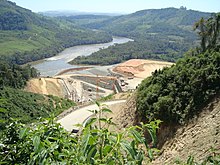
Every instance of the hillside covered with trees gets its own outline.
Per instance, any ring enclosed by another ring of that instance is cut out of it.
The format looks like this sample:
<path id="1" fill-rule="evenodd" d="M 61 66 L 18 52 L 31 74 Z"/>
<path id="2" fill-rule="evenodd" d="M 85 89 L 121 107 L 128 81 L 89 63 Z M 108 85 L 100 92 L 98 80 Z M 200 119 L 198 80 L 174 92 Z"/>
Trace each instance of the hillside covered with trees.
<path id="1" fill-rule="evenodd" d="M 63 20 L 46 17 L 32 12 L 30 10 L 22 8 L 18 6 L 14 3 L 10 1 L 4 0 L 0 0 L 0 58 L 16 64 L 22 64 L 33 61 L 53 56 L 65 48 L 77 45 L 86 44 L 90 44 L 108 42 L 112 40 L 112 37 L 108 34 L 104 32 L 88 30 L 88 29 L 78 27 L 71 23 Z"/>
<path id="2" fill-rule="evenodd" d="M 176 124 L 182 124 L 186 122 L 191 118 L 198 113 L 201 108 L 206 105 L 209 100 L 220 92 L 220 19 L 220 15 L 219 13 L 207 19 L 201 18 L 196 24 L 195 28 L 197 28 L 200 39 L 201 37 L 200 47 L 193 51 L 188 53 L 185 57 L 177 61 L 177 63 L 170 68 L 166 68 L 162 70 L 156 70 L 151 77 L 148 78 L 143 81 L 138 89 L 137 100 L 137 107 L 141 120 L 145 121 L 157 118 L 167 123 Z"/>
<path id="3" fill-rule="evenodd" d="M 196 21 L 202 17 L 207 18 L 212 14 L 208 13 L 200 12 L 191 10 L 181 7 L 180 9 L 172 8 L 158 9 L 154 9 L 139 11 L 135 13 L 127 15 L 108 18 L 100 22 L 100 18 L 97 18 L 95 22 L 94 19 L 97 17 L 93 17 L 93 22 L 86 24 L 84 20 L 89 19 L 84 16 L 80 19 L 76 17 L 67 17 L 67 20 L 72 20 L 72 22 L 80 22 L 80 25 L 84 27 L 100 29 L 110 33 L 110 34 L 120 36 L 126 37 L 134 39 L 134 42 L 124 43 L 126 44 L 112 46 L 107 49 L 102 50 L 94 53 L 90 56 L 86 57 L 79 57 L 75 59 L 70 63 L 75 64 L 99 64 L 103 65 L 117 63 L 133 58 L 152 59 L 156 59 L 169 61 L 174 62 L 180 58 L 186 51 L 198 44 L 198 38 L 193 30 L 193 25 Z M 102 57 L 102 61 L 98 60 Z"/>

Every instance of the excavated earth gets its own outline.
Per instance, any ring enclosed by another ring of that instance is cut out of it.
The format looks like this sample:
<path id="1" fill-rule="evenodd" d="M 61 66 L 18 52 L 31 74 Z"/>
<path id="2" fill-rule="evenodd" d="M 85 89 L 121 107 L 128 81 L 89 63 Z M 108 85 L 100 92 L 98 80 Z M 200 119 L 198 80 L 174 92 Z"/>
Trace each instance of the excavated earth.
<path id="1" fill-rule="evenodd" d="M 220 96 L 211 101 L 207 106 L 203 108 L 202 112 L 189 121 L 186 125 L 178 127 L 177 131 L 170 131 L 170 128 L 161 128 L 160 135 L 157 140 L 166 142 L 161 146 L 160 151 L 160 155 L 150 164 L 155 165 L 169 165 L 176 164 L 175 162 L 187 163 L 186 162 L 189 156 L 193 156 L 196 162 L 201 162 L 209 156 L 215 154 L 210 150 L 215 149 L 217 154 L 220 154 Z M 122 109 L 119 113 L 119 110 L 114 120 L 118 123 L 120 128 L 127 127 L 132 125 L 136 123 L 135 119 L 136 113 L 136 108 L 135 95 L 131 96 L 127 102 L 121 107 Z M 171 136 L 167 136 L 168 133 L 172 134 Z"/>
<path id="2" fill-rule="evenodd" d="M 203 109 L 201 113 L 193 119 L 186 125 L 178 129 L 173 138 L 167 141 L 163 146 L 161 150 L 161 155 L 151 164 L 167 164 L 167 165 L 171 164 L 175 164 L 176 161 L 185 162 L 190 157 L 188 156 L 193 156 L 196 162 L 201 162 L 209 156 L 215 154 L 211 152 L 212 149 L 216 150 L 216 154 L 220 154 L 220 97 L 217 97 Z"/>
<path id="3" fill-rule="evenodd" d="M 130 76 L 134 76 L 140 78 L 145 78 L 151 76 L 152 72 L 153 72 L 158 69 L 161 69 L 165 67 L 169 67 L 175 63 L 173 63 L 162 61 L 149 60 L 137 59 L 132 59 L 125 62 L 121 63 L 114 68 L 113 71 L 118 73 Z"/>

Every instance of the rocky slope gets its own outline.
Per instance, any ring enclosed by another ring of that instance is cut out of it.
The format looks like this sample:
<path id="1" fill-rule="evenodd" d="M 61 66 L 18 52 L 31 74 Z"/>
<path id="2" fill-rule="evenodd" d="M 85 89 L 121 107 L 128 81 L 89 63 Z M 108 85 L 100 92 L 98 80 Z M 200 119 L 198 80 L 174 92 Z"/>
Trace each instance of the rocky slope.
<path id="1" fill-rule="evenodd" d="M 176 132 L 173 135 L 170 131 L 175 129 L 165 128 L 161 128 L 159 137 L 159 140 L 165 141 L 165 143 L 161 149 L 161 153 L 156 160 L 151 163 L 154 165 L 169 164 L 175 164 L 178 162 L 182 163 L 186 163 L 189 156 L 193 156 L 196 162 L 200 162 L 212 154 L 211 149 L 216 149 L 216 153 L 220 155 L 220 95 L 210 102 L 207 106 L 203 108 L 202 112 L 197 116 L 196 116 L 187 124 L 178 128 Z M 122 127 L 126 127 L 136 123 L 134 119 L 136 115 L 136 107 L 135 96 L 133 95 L 125 104 L 122 111 L 117 116 L 116 120 L 120 125 Z M 167 132 L 170 132 L 171 136 L 167 136 Z"/>
<path id="2" fill-rule="evenodd" d="M 195 158 L 196 162 L 200 162 L 212 154 L 210 149 L 216 149 L 219 155 L 220 153 L 220 101 L 220 97 L 217 97 L 203 109 L 202 113 L 193 119 L 185 126 L 179 128 L 173 138 L 167 141 L 161 150 L 161 155 L 151 164 L 175 164 L 175 161 L 180 161 L 180 163 L 184 159 L 185 163 L 189 156 L 193 156 Z"/>

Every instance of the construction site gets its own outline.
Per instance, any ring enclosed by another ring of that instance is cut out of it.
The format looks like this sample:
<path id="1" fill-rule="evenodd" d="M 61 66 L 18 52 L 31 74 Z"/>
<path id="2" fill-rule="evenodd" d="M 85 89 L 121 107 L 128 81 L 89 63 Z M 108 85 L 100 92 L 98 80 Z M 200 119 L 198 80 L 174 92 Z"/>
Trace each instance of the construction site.
<path id="1" fill-rule="evenodd" d="M 83 67 L 64 70 L 60 72 L 55 76 L 51 77 L 42 77 L 30 80 L 27 85 L 26 90 L 32 92 L 44 94 L 49 95 L 53 95 L 69 99 L 75 102 L 80 103 L 84 103 L 99 99 L 114 93 L 120 93 L 135 90 L 142 80 L 147 77 L 151 75 L 151 73 L 157 69 L 161 69 L 173 65 L 173 63 L 163 62 L 148 60 L 143 60 L 133 59 L 125 62 L 111 68 L 99 67 L 99 71 L 96 67 Z M 88 74 L 78 72 L 80 71 L 86 71 L 89 73 L 90 69 L 93 74 Z M 106 74 L 97 74 L 103 72 L 104 68 L 105 69 Z"/>

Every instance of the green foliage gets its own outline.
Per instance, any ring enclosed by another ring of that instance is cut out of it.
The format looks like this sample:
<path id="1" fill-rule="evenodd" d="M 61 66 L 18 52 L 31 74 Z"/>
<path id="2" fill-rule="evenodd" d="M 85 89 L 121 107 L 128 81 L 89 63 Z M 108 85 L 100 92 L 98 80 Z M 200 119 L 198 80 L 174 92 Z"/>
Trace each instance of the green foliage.
<path id="1" fill-rule="evenodd" d="M 197 22 L 196 22 L 194 26 L 194 30 L 198 30 L 198 33 L 201 39 L 201 47 L 196 50 L 199 52 L 204 52 L 209 49 L 214 49 L 217 51 L 219 51 L 220 47 L 220 34 L 219 36 L 220 28 L 220 13 L 216 13 L 218 14 L 213 14 L 210 18 L 206 20 L 203 18 L 202 18 Z"/>
<path id="2" fill-rule="evenodd" d="M 27 81 L 31 78 L 36 77 L 37 77 L 37 73 L 36 69 L 32 68 L 30 65 L 24 66 L 26 67 L 21 67 L 15 64 L 10 64 L 3 61 L 1 61 L 0 64 L 0 88 L 2 88 L 5 86 L 9 86 L 15 88 L 21 88 L 25 86 Z"/>
<path id="3" fill-rule="evenodd" d="M 93 44 L 98 43 L 109 42 L 113 39 L 109 34 L 99 31 L 94 31 L 83 28 L 80 28 L 74 25 L 73 23 L 58 19 L 46 17 L 39 15 L 34 13 L 29 10 L 16 6 L 16 4 L 6 0 L 1 0 L 0 3 L 0 58 L 8 61 L 11 63 L 22 64 L 33 61 L 53 56 L 65 49 L 65 48 L 77 45 L 86 44 Z"/>
<path id="4" fill-rule="evenodd" d="M 60 98 L 53 96 L 45 96 L 43 95 L 26 92 L 22 90 L 5 87 L 0 91 L 0 98 L 4 98 L 4 102 L 0 102 L 0 109 L 2 109 L 5 111 L 0 111 L 0 120 L 5 122 L 0 122 L 0 128 L 2 129 L 9 123 L 9 119 L 11 118 L 15 118 L 20 120 L 21 122 L 25 123 L 29 123 L 37 120 L 38 118 L 43 117 L 47 117 L 52 113 L 56 115 L 60 114 L 62 111 L 67 109 L 74 105 L 75 105 L 72 101 Z"/>
<path id="5" fill-rule="evenodd" d="M 180 60 L 174 65 L 170 68 L 166 68 L 162 70 L 155 71 L 152 76 L 144 80 L 138 89 L 137 104 L 139 113 L 142 117 L 150 120 L 156 118 L 169 123 L 183 123 L 197 113 L 201 106 L 207 103 L 210 98 L 219 92 L 220 88 L 219 84 L 220 78 L 220 53 L 213 51 L 208 51 L 204 53 L 196 56 L 188 56 Z"/>
<path id="6" fill-rule="evenodd" d="M 96 25 L 104 21 L 106 21 L 110 19 L 111 18 L 112 18 L 111 16 L 103 15 L 77 15 L 73 16 L 63 16 L 59 18 L 64 19 L 73 23 L 76 25 L 77 25 L 91 29 L 97 29 L 97 27 L 93 26 L 89 26 L 90 24 L 94 24 Z"/>
<path id="7" fill-rule="evenodd" d="M 84 24 L 83 19 L 77 19 L 73 17 L 69 17 L 68 20 L 72 20 L 72 22 L 79 22 L 80 26 L 101 29 L 114 35 L 132 38 L 135 41 L 127 43 L 110 47 L 106 49 L 94 53 L 90 56 L 86 57 L 79 57 L 75 59 L 70 63 L 75 64 L 90 64 L 95 65 L 99 64 L 104 65 L 119 63 L 123 61 L 128 60 L 133 58 L 148 59 L 156 59 L 169 61 L 174 62 L 178 59 L 190 48 L 195 47 L 197 38 L 195 34 L 192 29 L 192 25 L 201 17 L 207 18 L 211 13 L 204 13 L 196 11 L 182 9 L 169 8 L 164 9 L 148 10 L 139 11 L 135 13 L 123 16 L 114 17 L 104 20 L 100 22 L 98 17 L 93 23 Z"/>
<path id="8" fill-rule="evenodd" d="M 94 53 L 89 56 L 80 56 L 76 58 L 72 61 L 69 63 L 74 64 L 80 64 L 101 65 L 111 65 L 117 63 L 118 63 L 131 59 L 153 59 L 174 62 L 181 57 L 183 56 L 181 55 L 189 49 L 186 49 L 190 46 L 189 43 L 179 42 L 180 43 L 172 42 L 160 41 L 159 43 L 157 39 L 142 40 L 140 39 L 138 40 L 133 42 L 129 42 L 124 44 L 117 44 L 106 49 L 102 49 L 97 52 Z M 102 58 L 102 60 L 99 59 Z"/>
<path id="9" fill-rule="evenodd" d="M 213 21 L 215 17 L 215 21 L 211 23 L 214 27 L 207 30 L 208 26 L 210 26 L 210 22 L 208 20 L 207 22 L 202 18 L 199 22 L 195 24 L 197 28 L 200 27 L 201 43 L 201 48 L 197 48 L 204 53 L 193 52 L 188 54 L 185 58 L 181 59 L 174 65 L 170 68 L 166 68 L 158 71 L 156 70 L 151 77 L 143 81 L 141 85 L 138 90 L 137 105 L 139 113 L 143 120 L 150 120 L 156 118 L 160 119 L 168 123 L 177 123 L 181 124 L 184 123 L 198 113 L 202 106 L 208 102 L 210 98 L 211 98 L 220 91 L 220 86 L 218 82 L 220 81 L 220 58 L 219 45 L 220 41 L 218 40 L 219 36 L 219 14 L 213 18 L 212 16 L 209 20 Z"/>
<path id="10" fill-rule="evenodd" d="M 103 112 L 111 112 L 109 109 L 97 103 L 100 108 L 99 111 L 94 112 L 95 117 L 87 121 L 87 122 L 78 135 L 72 135 L 65 131 L 58 123 L 54 122 L 54 118 L 50 118 L 42 122 L 24 126 L 16 122 L 14 122 L 8 125 L 0 141 L 0 163 L 3 164 L 98 164 L 107 164 L 111 165 L 118 164 L 142 164 L 142 162 L 147 160 L 143 152 L 146 150 L 152 153 L 153 149 L 149 148 L 143 136 L 143 128 L 139 127 L 133 127 L 121 132 L 110 131 L 109 127 L 115 124 L 109 119 L 102 116 Z M 159 126 L 154 123 L 150 123 L 146 128 L 152 129 Z M 146 149 L 144 151 L 140 145 L 145 145 Z"/>
<path id="11" fill-rule="evenodd" d="M 110 94 L 106 96 L 99 99 L 100 102 L 103 101 L 111 100 L 113 98 L 114 94 Z"/>

